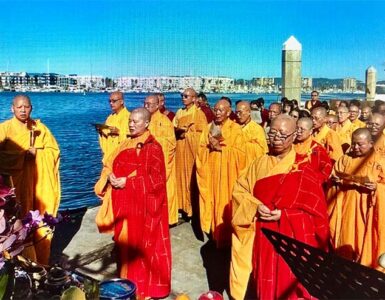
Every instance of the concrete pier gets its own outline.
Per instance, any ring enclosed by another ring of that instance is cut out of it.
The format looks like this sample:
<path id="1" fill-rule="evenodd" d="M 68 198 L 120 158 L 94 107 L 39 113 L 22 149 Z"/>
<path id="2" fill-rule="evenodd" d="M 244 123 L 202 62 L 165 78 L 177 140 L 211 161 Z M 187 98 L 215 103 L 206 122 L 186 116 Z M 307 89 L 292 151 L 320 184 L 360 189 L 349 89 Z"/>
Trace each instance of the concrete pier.
<path id="1" fill-rule="evenodd" d="M 301 69 L 302 60 L 301 59 L 302 50 L 302 46 L 293 35 L 283 44 L 282 53 L 282 97 L 286 97 L 290 100 L 295 99 L 300 103 L 301 99 L 301 90 L 302 86 Z"/>
<path id="2" fill-rule="evenodd" d="M 366 70 L 365 85 L 365 96 L 367 101 L 374 101 L 375 99 L 375 95 L 377 79 L 376 80 L 377 74 L 377 73 L 376 69 L 372 66 Z"/>
<path id="3" fill-rule="evenodd" d="M 229 299 L 226 289 L 228 282 L 229 251 L 218 251 L 213 244 L 205 238 L 204 241 L 197 239 L 191 223 L 183 223 L 170 229 L 172 250 L 172 275 L 171 294 L 167 299 L 171 300 L 180 294 L 187 294 L 191 300 L 197 299 L 201 294 L 206 292 L 210 289 L 214 289 L 222 291 L 225 299 Z M 55 259 L 73 270 L 75 269 L 98 280 L 104 280 L 118 277 L 116 271 L 116 266 L 113 251 L 113 246 L 112 235 L 99 233 L 95 224 L 94 219 L 98 208 L 93 208 L 87 210 L 70 224 L 65 225 L 65 228 L 60 229 L 56 232 L 58 240 L 62 242 L 66 239 L 65 235 L 70 231 L 75 233 L 72 239 L 65 248 L 62 255 L 57 255 Z M 77 232 L 71 230 L 71 226 L 77 228 Z M 74 224 L 79 221 L 81 224 Z"/>

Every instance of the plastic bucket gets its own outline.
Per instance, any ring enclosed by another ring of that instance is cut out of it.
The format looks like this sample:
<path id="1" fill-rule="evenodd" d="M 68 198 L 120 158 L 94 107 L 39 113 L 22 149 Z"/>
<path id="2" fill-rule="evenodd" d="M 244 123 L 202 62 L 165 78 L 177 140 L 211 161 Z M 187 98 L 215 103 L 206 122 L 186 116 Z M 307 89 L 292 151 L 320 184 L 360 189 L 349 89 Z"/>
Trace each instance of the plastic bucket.
<path id="1" fill-rule="evenodd" d="M 99 284 L 99 299 L 104 300 L 124 300 L 122 299 L 129 300 L 136 300 L 136 285 L 132 281 L 125 279 L 117 278 L 114 279 L 103 281 Z"/>

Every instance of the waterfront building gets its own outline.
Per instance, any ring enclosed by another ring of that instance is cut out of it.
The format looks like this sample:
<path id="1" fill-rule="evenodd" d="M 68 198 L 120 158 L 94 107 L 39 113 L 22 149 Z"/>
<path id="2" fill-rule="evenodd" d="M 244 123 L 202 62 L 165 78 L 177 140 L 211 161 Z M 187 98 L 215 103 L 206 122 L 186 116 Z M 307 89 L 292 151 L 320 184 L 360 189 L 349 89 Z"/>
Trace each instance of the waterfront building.
<path id="1" fill-rule="evenodd" d="M 77 84 L 78 89 L 85 89 L 89 90 L 92 89 L 106 89 L 105 78 L 104 76 L 86 75 L 77 75 L 76 77 L 74 76 L 76 78 Z"/>
<path id="2" fill-rule="evenodd" d="M 308 77 L 304 77 L 303 79 L 302 77 L 302 89 L 305 91 L 309 91 L 313 89 L 312 78 Z"/>
<path id="3" fill-rule="evenodd" d="M 344 78 L 343 81 L 343 91 L 346 92 L 355 92 L 357 89 L 357 82 L 355 78 Z"/>

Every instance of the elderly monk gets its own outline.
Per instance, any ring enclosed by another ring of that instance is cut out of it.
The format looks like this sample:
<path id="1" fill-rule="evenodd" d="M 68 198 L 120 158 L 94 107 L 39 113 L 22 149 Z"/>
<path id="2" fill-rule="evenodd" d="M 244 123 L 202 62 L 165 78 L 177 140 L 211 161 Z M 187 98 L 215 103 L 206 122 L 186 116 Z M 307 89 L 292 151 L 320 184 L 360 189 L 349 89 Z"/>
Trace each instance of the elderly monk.
<path id="1" fill-rule="evenodd" d="M 216 241 L 218 248 L 229 246 L 231 245 L 231 201 L 233 186 L 242 169 L 245 167 L 246 160 L 245 151 L 245 140 L 240 126 L 229 118 L 232 109 L 226 100 L 219 100 L 215 105 L 214 109 L 215 117 L 214 121 L 206 127 L 202 134 L 196 160 L 197 178 L 199 193 L 200 221 L 202 230 L 208 234 L 212 233 L 213 240 Z"/>
<path id="2" fill-rule="evenodd" d="M 150 113 L 144 108 L 139 108 L 132 111 L 129 121 L 130 138 L 126 139 L 105 161 L 101 176 L 95 187 L 95 192 L 103 201 L 102 207 L 107 204 L 113 212 L 113 222 L 109 224 L 103 224 L 103 217 L 98 212 L 97 221 L 99 229 L 103 232 L 112 227 L 117 251 L 117 261 L 119 277 L 128 279 L 134 282 L 137 288 L 136 295 L 142 298 L 166 298 L 170 292 L 171 270 L 171 251 L 169 233 L 165 167 L 163 153 L 161 146 L 150 133 L 147 129 L 150 121 Z"/>
<path id="3" fill-rule="evenodd" d="M 246 145 L 246 166 L 250 165 L 252 161 L 256 158 L 265 154 L 268 152 L 268 148 L 264 129 L 258 124 L 254 121 L 251 120 L 251 112 L 250 103 L 247 101 L 240 101 L 236 106 L 237 123 L 242 126 L 242 131 L 245 137 Z"/>
<path id="4" fill-rule="evenodd" d="M 163 114 L 168 117 L 168 119 L 172 122 L 175 116 L 175 113 L 169 110 L 165 107 L 165 95 L 162 93 L 157 93 L 156 96 L 158 97 L 159 105 L 159 111 Z"/>
<path id="5" fill-rule="evenodd" d="M 39 210 L 40 214 L 48 213 L 56 216 L 60 201 L 61 193 L 59 170 L 60 154 L 59 146 L 50 131 L 40 120 L 31 118 L 32 106 L 29 96 L 24 95 L 17 95 L 13 100 L 11 109 L 14 115 L 12 119 L 6 121 L 0 124 L 0 173 L 11 174 L 15 190 L 17 199 L 20 203 L 22 216 L 31 210 Z M 50 247 L 52 234 L 45 237 L 46 231 L 41 229 L 37 232 L 36 241 L 43 239 L 32 247 L 26 248 L 27 252 L 25 254 L 30 258 L 44 264 L 48 264 L 50 253 Z"/>
<path id="6" fill-rule="evenodd" d="M 370 116 L 367 123 L 367 127 L 371 134 L 373 142 L 374 142 L 374 147 L 375 151 L 385 157 L 385 136 L 383 132 L 383 131 L 385 127 L 385 116 L 381 114 L 377 113 L 374 113 L 370 115 Z"/>
<path id="7" fill-rule="evenodd" d="M 326 150 L 332 162 L 333 163 L 339 159 L 343 154 L 340 139 L 336 132 L 328 127 L 326 124 L 327 118 L 327 110 L 323 107 L 317 107 L 311 110 L 311 115 L 313 122 L 313 134 L 314 140 L 323 146 Z"/>
<path id="8" fill-rule="evenodd" d="M 332 164 L 330 159 L 324 147 L 317 143 L 312 136 L 313 120 L 310 118 L 303 117 L 305 118 L 301 118 L 297 121 L 296 132 L 296 137 L 294 143 L 294 148 L 297 154 L 301 161 L 306 164 L 310 164 L 313 169 L 319 175 L 320 183 L 326 183 L 329 177 L 332 170 Z M 301 168 L 301 165 L 298 166 Z"/>
<path id="9" fill-rule="evenodd" d="M 352 142 L 350 152 L 339 159 L 336 163 L 333 170 L 332 178 L 336 186 L 331 189 L 337 189 L 329 194 L 329 208 L 331 236 L 333 245 L 339 255 L 369 267 L 384 271 L 378 264 L 378 257 L 385 252 L 385 158 L 373 150 L 373 143 L 370 132 L 365 128 L 361 128 L 353 131 Z"/>
<path id="10" fill-rule="evenodd" d="M 247 285 L 251 271 L 256 288 L 256 295 L 258 299 L 281 299 L 310 298 L 309 292 L 300 284 L 283 259 L 275 251 L 273 247 L 263 234 L 260 228 L 268 228 L 318 248 L 326 248 L 329 238 L 328 220 L 326 209 L 326 203 L 322 189 L 314 170 L 309 166 L 304 165 L 298 169 L 301 158 L 298 158 L 292 145 L 295 138 L 296 130 L 295 120 L 286 114 L 277 117 L 272 121 L 269 136 L 271 148 L 270 153 L 255 160 L 241 175 L 234 186 L 233 197 L 233 216 L 232 223 L 234 230 L 232 238 L 232 256 L 230 274 L 230 284 L 231 294 L 234 299 L 244 299 Z"/>
<path id="11" fill-rule="evenodd" d="M 176 196 L 176 188 L 175 165 L 175 156 L 176 142 L 173 124 L 166 115 L 161 113 L 159 109 L 160 103 L 156 95 L 151 95 L 145 98 L 144 104 L 145 108 L 151 113 L 151 120 L 148 128 L 150 132 L 160 144 L 162 148 L 165 160 L 166 174 L 167 190 L 169 225 L 176 224 L 178 221 L 178 206 Z"/>
<path id="12" fill-rule="evenodd" d="M 358 128 L 358 126 L 352 123 L 349 119 L 350 114 L 348 108 L 340 105 L 337 110 L 338 122 L 336 131 L 339 137 L 341 142 L 341 146 L 344 152 L 345 153 L 349 148 L 351 144 L 351 137 L 354 130 Z"/>
<path id="13" fill-rule="evenodd" d="M 207 123 L 206 116 L 195 104 L 197 95 L 194 89 L 188 88 L 182 93 L 182 99 L 184 106 L 184 108 L 178 110 L 173 121 L 177 140 L 175 161 L 176 167 L 176 179 L 178 206 L 188 217 L 192 217 L 192 199 L 197 200 L 195 169 L 194 170 L 195 160 L 201 134 Z"/>
<path id="14" fill-rule="evenodd" d="M 112 152 L 116 148 L 127 138 L 128 130 L 128 122 L 130 114 L 126 107 L 124 105 L 124 96 L 122 92 L 114 92 L 110 94 L 109 101 L 112 112 L 108 117 L 104 124 L 108 126 L 107 128 L 98 128 L 99 134 L 99 141 L 103 154 L 103 159 L 106 159 Z"/>
<path id="15" fill-rule="evenodd" d="M 361 110 L 361 114 L 360 119 L 362 122 L 367 123 L 371 114 L 372 114 L 372 110 L 369 104 L 368 103 L 364 103 L 362 106 Z"/>
<path id="16" fill-rule="evenodd" d="M 349 107 L 349 120 L 359 128 L 364 128 L 366 127 L 366 123 L 360 120 L 359 117 L 360 113 L 360 109 L 357 105 L 353 104 L 350 104 Z"/>
<path id="17" fill-rule="evenodd" d="M 338 122 L 338 117 L 334 114 L 327 114 L 326 119 L 326 124 L 327 126 L 335 131 L 336 131 Z"/>

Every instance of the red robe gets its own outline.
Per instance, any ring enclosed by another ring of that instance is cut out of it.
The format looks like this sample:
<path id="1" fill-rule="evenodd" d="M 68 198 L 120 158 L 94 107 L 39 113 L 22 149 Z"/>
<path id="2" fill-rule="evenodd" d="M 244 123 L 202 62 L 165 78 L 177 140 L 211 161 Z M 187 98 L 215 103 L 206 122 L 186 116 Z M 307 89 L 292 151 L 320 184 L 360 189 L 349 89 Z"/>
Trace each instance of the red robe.
<path id="1" fill-rule="evenodd" d="M 200 105 L 200 108 L 205 115 L 207 120 L 207 123 L 211 123 L 215 118 L 215 115 L 213 111 L 210 107 L 211 106 L 206 105 L 202 105 L 201 107 Z"/>
<path id="2" fill-rule="evenodd" d="M 159 109 L 160 112 L 168 117 L 171 122 L 172 122 L 175 116 L 175 113 L 169 110 L 168 110 L 164 107 L 163 107 Z"/>
<path id="3" fill-rule="evenodd" d="M 325 198 L 317 176 L 312 168 L 308 166 L 302 166 L 302 170 L 294 170 L 288 173 L 269 176 L 256 181 L 254 188 L 254 196 L 271 209 L 279 208 L 282 212 L 279 222 L 256 222 L 256 231 L 253 249 L 253 267 L 258 299 L 283 299 L 312 298 L 305 288 L 300 284 L 282 257 L 277 254 L 272 245 L 262 233 L 261 228 L 267 228 L 288 236 L 315 247 L 326 249 L 329 237 L 329 228 Z"/>
<path id="4" fill-rule="evenodd" d="M 118 268 L 120 272 L 120 277 L 129 279 L 137 285 L 137 295 L 145 297 L 164 298 L 170 293 L 171 271 L 171 251 L 169 235 L 165 169 L 163 154 L 161 147 L 151 134 L 143 144 L 139 143 L 136 149 L 130 148 L 122 150 L 113 161 L 113 173 L 118 177 L 127 177 L 126 187 L 122 189 L 112 189 L 112 203 L 114 215 L 114 237 L 118 251 Z"/>

